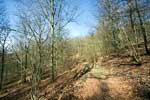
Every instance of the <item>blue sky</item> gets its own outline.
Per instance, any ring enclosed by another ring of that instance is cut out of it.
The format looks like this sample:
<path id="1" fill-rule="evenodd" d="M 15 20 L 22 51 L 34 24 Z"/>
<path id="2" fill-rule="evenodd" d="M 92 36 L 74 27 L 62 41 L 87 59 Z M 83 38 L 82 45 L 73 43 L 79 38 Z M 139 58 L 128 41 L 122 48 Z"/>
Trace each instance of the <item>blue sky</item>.
<path id="1" fill-rule="evenodd" d="M 96 25 L 97 21 L 95 17 L 96 8 L 95 4 L 96 6 L 96 0 L 77 0 L 77 2 L 79 5 L 78 4 L 79 10 L 79 17 L 75 20 L 77 20 L 77 23 L 71 23 L 68 27 L 70 30 L 72 36 L 74 37 L 79 36 L 83 36 L 87 34 L 92 31 L 94 26 Z"/>
<path id="2" fill-rule="evenodd" d="M 75 2 L 77 6 L 78 4 L 79 9 L 78 7 L 79 11 L 78 12 L 79 14 L 78 19 L 77 17 L 76 22 L 72 23 L 70 23 L 67 27 L 67 28 L 70 32 L 71 37 L 84 36 L 86 35 L 94 29 L 92 28 L 96 25 L 97 21 L 95 17 L 96 9 L 96 0 L 76 0 Z M 6 5 L 8 12 L 11 24 L 13 24 L 15 21 L 14 13 L 15 15 L 16 3 L 15 5 L 14 0 L 6 0 L 5 3 L 6 1 Z"/>

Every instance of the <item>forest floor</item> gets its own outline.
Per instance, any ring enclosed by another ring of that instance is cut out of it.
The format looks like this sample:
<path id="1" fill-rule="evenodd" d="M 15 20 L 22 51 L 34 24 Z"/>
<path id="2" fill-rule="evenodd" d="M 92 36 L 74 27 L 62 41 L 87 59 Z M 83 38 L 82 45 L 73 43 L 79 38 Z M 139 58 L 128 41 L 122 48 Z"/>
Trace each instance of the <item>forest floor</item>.
<path id="1" fill-rule="evenodd" d="M 150 57 L 145 55 L 142 55 L 141 58 L 142 64 L 140 65 L 136 65 L 132 59 L 132 57 L 124 55 L 118 55 L 114 54 L 106 57 L 101 57 L 95 65 L 95 67 L 89 72 L 84 75 L 79 79 L 75 81 L 74 82 L 72 87 L 76 87 L 75 88 L 72 94 L 70 95 L 75 97 L 74 99 L 70 98 L 69 99 L 65 97 L 62 99 L 58 99 L 61 100 L 150 100 Z"/>
<path id="2" fill-rule="evenodd" d="M 83 79 L 84 80 L 82 86 L 77 93 L 78 96 L 84 100 L 84 99 L 89 100 L 150 100 L 150 57 L 148 56 L 142 56 L 142 65 L 136 65 L 132 64 L 131 60 L 133 60 L 129 57 L 113 56 L 110 56 L 103 58 L 101 61 L 96 64 L 96 67 L 91 70 L 92 71 L 83 76 L 80 81 Z"/>
<path id="3" fill-rule="evenodd" d="M 39 100 L 150 100 L 150 57 L 145 55 L 141 56 L 142 61 L 142 65 L 133 65 L 131 57 L 127 56 L 124 56 L 112 55 L 110 56 L 104 57 L 100 57 L 98 61 L 95 65 L 93 69 L 83 75 L 79 75 L 81 72 L 81 70 L 85 64 L 84 63 L 77 65 L 77 68 L 67 72 L 61 75 L 57 78 L 56 82 L 49 84 L 49 80 L 48 75 L 47 73 L 44 74 L 44 78 L 41 82 L 39 88 L 40 92 L 39 93 Z M 31 85 L 27 83 L 25 84 L 20 85 L 19 81 L 15 81 L 10 84 L 7 85 L 4 90 L 0 92 L 0 100 L 29 100 L 30 96 L 29 95 L 31 89 Z"/>

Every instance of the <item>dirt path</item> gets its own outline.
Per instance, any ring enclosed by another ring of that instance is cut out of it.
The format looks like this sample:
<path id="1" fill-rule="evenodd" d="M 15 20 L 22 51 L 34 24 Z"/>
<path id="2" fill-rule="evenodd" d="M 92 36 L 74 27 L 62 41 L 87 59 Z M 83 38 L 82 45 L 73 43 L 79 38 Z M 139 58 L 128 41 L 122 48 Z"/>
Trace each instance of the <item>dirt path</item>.
<path id="1" fill-rule="evenodd" d="M 133 84 L 132 80 L 128 80 L 121 76 L 115 76 L 112 74 L 109 73 L 113 73 L 111 69 L 107 69 L 102 67 L 95 67 L 97 68 L 93 68 L 92 71 L 87 74 L 81 78 L 82 79 L 75 84 L 80 84 L 80 88 L 76 95 L 81 99 L 92 100 L 133 100 L 134 96 L 133 91 L 133 87 L 134 89 L 132 82 Z"/>

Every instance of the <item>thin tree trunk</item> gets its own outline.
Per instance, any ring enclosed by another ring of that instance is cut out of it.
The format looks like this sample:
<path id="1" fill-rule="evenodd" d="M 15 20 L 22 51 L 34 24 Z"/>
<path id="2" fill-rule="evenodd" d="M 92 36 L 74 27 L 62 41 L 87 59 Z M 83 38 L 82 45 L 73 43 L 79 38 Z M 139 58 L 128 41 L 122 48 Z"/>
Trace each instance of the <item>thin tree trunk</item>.
<path id="1" fill-rule="evenodd" d="M 132 31 L 132 33 L 135 33 L 134 23 L 133 18 L 133 8 L 132 10 L 133 3 L 131 6 L 129 3 L 129 7 L 130 11 L 129 9 L 130 13 L 129 14 L 131 27 Z M 132 1 L 128 2 L 131 3 L 131 2 Z"/>
<path id="2" fill-rule="evenodd" d="M 39 78 L 39 82 L 41 80 L 43 71 L 42 66 L 42 52 L 41 41 L 39 44 L 39 66 L 38 70 L 39 74 L 38 72 Z"/>
<path id="3" fill-rule="evenodd" d="M 0 89 L 2 89 L 3 83 L 4 73 L 5 61 L 5 48 L 3 44 L 3 47 L 2 50 L 3 48 L 2 52 L 2 56 L 1 63 L 2 61 L 1 72 L 1 78 L 0 85 Z"/>
<path id="4" fill-rule="evenodd" d="M 116 44 L 116 39 L 115 30 L 112 31 L 113 39 L 113 45 L 115 49 L 118 49 L 117 42 Z"/>
<path id="5" fill-rule="evenodd" d="M 26 76 L 27 72 L 26 69 L 27 71 L 28 62 L 28 49 L 26 44 L 25 47 L 25 63 L 24 72 L 23 81 L 26 82 L 26 80 L 27 74 Z"/>
<path id="6" fill-rule="evenodd" d="M 140 24 L 140 26 L 142 33 L 144 41 L 144 43 L 146 54 L 150 55 L 150 53 L 148 49 L 147 42 L 147 37 L 145 29 L 143 23 L 140 12 L 138 6 L 137 0 L 135 0 L 136 9 L 136 13 L 137 12 Z"/>
<path id="7" fill-rule="evenodd" d="M 129 16 L 131 28 L 131 33 L 136 35 L 134 22 L 133 17 L 133 2 L 130 0 L 129 2 L 128 0 L 129 12 Z M 136 49 L 133 45 L 133 43 L 129 40 L 131 39 L 127 39 L 130 41 L 131 47 L 132 56 L 133 58 L 136 62 L 136 63 L 141 64 L 140 57 L 138 54 L 138 53 Z"/>
<path id="8" fill-rule="evenodd" d="M 38 70 L 36 65 L 34 63 L 32 66 L 33 70 L 32 68 L 32 79 L 31 84 L 32 82 L 31 87 L 31 92 L 32 90 L 31 95 L 33 97 L 30 97 L 34 100 L 36 100 L 37 94 L 38 83 L 38 79 L 36 78 L 38 78 L 37 73 Z"/>
<path id="9" fill-rule="evenodd" d="M 51 12 L 51 37 L 52 35 L 51 40 L 51 50 L 52 48 L 51 55 L 51 65 L 52 73 L 51 71 L 52 75 L 52 81 L 56 80 L 55 79 L 55 66 L 56 68 L 55 59 L 55 32 L 54 19 L 55 14 L 54 13 L 54 0 L 50 0 L 51 4 L 50 3 L 51 8 L 50 6 L 51 10 L 50 8 Z"/>
<path id="10" fill-rule="evenodd" d="M 39 37 L 39 42 L 38 46 L 39 50 L 39 63 L 40 61 L 39 66 L 39 82 L 41 80 L 43 71 L 42 66 L 42 58 L 43 60 L 42 55 L 42 34 L 40 34 Z"/>

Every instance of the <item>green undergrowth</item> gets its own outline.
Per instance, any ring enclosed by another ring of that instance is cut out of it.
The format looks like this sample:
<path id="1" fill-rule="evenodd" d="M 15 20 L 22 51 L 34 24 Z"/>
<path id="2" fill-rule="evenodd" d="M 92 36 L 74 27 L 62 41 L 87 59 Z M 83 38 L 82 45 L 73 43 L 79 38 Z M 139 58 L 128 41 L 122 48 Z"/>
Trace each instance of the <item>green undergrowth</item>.
<path id="1" fill-rule="evenodd" d="M 109 72 L 109 71 L 104 68 L 100 66 L 95 66 L 93 69 L 82 77 L 81 80 L 86 80 L 88 78 L 93 78 L 102 79 L 106 77 L 107 74 L 108 76 Z"/>

